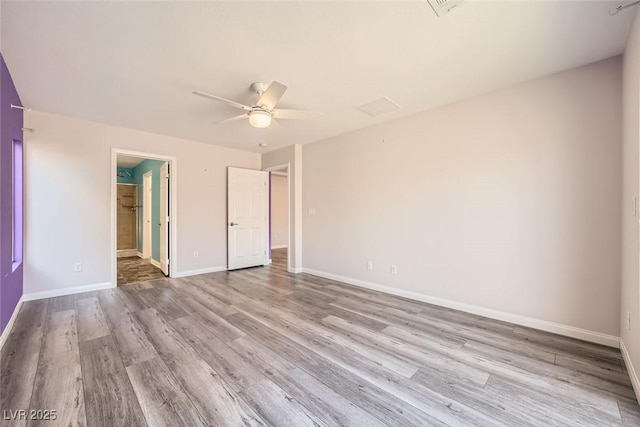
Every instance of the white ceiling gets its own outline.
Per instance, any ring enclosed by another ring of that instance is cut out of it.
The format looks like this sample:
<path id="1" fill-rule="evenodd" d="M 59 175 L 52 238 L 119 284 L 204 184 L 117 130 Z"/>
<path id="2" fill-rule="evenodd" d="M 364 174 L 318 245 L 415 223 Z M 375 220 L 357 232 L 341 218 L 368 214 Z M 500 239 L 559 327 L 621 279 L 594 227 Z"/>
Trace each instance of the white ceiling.
<path id="1" fill-rule="evenodd" d="M 2 0 L 1 49 L 25 106 L 40 110 L 214 144 L 262 152 L 297 143 L 311 142 L 623 53 L 634 11 L 629 9 L 611 17 L 607 11 L 620 2 L 602 1 L 469 1 L 445 17 L 437 18 L 426 1 L 398 2 L 337 2 L 9 2 Z M 210 122 L 237 114 L 240 110 L 190 94 L 197 89 L 242 102 L 251 102 L 250 83 L 278 80 L 289 87 L 278 107 L 322 111 L 323 118 L 311 121 L 283 121 L 268 129 L 254 129 L 245 121 L 211 126 Z M 371 118 L 353 107 L 386 96 L 403 107 L 398 111 Z M 263 141 L 269 148 L 257 147 Z"/>

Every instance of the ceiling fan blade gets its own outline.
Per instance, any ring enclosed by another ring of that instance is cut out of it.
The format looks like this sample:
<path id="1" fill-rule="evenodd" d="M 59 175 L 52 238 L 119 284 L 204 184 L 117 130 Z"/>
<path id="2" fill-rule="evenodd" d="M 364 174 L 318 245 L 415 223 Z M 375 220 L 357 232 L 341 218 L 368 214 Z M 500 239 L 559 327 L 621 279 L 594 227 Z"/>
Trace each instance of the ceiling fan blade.
<path id="1" fill-rule="evenodd" d="M 287 89 L 288 87 L 276 81 L 273 81 L 261 96 L 257 103 L 257 105 L 268 110 L 273 110 Z"/>
<path id="2" fill-rule="evenodd" d="M 210 99 L 227 103 L 228 104 L 237 108 L 242 109 L 246 111 L 250 111 L 252 107 L 244 105 L 237 102 L 220 97 L 199 91 L 193 91 L 192 93 L 199 96 Z"/>
<path id="3" fill-rule="evenodd" d="M 249 117 L 248 113 L 246 113 L 240 115 L 225 119 L 224 119 L 210 123 L 213 125 L 216 124 L 220 124 L 228 122 L 236 121 L 244 119 L 246 119 Z"/>
<path id="4" fill-rule="evenodd" d="M 298 110 L 282 109 L 276 109 L 272 111 L 273 117 L 279 119 L 315 119 L 321 117 L 323 113 L 311 111 Z"/>

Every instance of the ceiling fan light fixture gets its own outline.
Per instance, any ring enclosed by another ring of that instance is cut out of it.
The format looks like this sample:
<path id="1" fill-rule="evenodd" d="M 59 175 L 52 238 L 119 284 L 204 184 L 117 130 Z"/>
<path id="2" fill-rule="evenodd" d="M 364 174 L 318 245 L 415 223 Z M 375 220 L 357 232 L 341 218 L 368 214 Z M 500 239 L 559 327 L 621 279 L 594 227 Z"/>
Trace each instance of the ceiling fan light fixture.
<path id="1" fill-rule="evenodd" d="M 261 110 L 254 110 L 249 113 L 249 122 L 253 127 L 260 128 L 266 128 L 270 126 L 272 120 L 272 116 L 269 112 Z"/>

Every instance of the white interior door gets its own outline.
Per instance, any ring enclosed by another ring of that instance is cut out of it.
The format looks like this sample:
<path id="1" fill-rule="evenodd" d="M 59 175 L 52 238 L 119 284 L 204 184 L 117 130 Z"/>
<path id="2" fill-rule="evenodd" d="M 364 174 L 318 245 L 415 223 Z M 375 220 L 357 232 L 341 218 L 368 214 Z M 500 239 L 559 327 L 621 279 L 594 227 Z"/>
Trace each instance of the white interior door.
<path id="1" fill-rule="evenodd" d="M 152 220 L 151 216 L 152 208 L 152 172 L 150 171 L 143 175 L 143 190 L 142 199 L 143 221 L 143 235 L 142 248 L 143 258 L 147 259 L 151 258 L 152 236 Z"/>
<path id="2" fill-rule="evenodd" d="M 169 230 L 170 224 L 169 199 L 169 183 L 170 175 L 168 162 L 165 162 L 160 169 L 160 189 L 159 193 L 160 205 L 160 230 L 159 234 L 160 262 L 161 269 L 165 275 L 169 275 Z"/>
<path id="3" fill-rule="evenodd" d="M 230 270 L 267 264 L 267 217 L 268 195 L 267 188 L 268 172 L 228 167 L 228 215 L 227 219 L 228 235 L 228 269 Z"/>

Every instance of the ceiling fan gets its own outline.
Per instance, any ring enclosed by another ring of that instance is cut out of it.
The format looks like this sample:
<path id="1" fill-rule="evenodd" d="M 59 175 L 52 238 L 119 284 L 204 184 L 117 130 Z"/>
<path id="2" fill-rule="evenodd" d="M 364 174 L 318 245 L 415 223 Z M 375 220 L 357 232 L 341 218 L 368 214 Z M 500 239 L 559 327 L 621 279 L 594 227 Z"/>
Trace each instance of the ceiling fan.
<path id="1" fill-rule="evenodd" d="M 256 92 L 258 96 L 257 102 L 252 106 L 247 105 L 203 92 L 197 91 L 191 92 L 195 95 L 222 102 L 245 111 L 243 114 L 213 123 L 216 124 L 239 120 L 247 118 L 252 126 L 258 128 L 266 128 L 270 126 L 273 119 L 308 119 L 318 117 L 321 113 L 309 111 L 285 109 L 276 109 L 275 107 L 287 89 L 287 86 L 274 80 L 268 87 L 265 83 L 256 82 L 251 85 L 251 90 Z"/>

